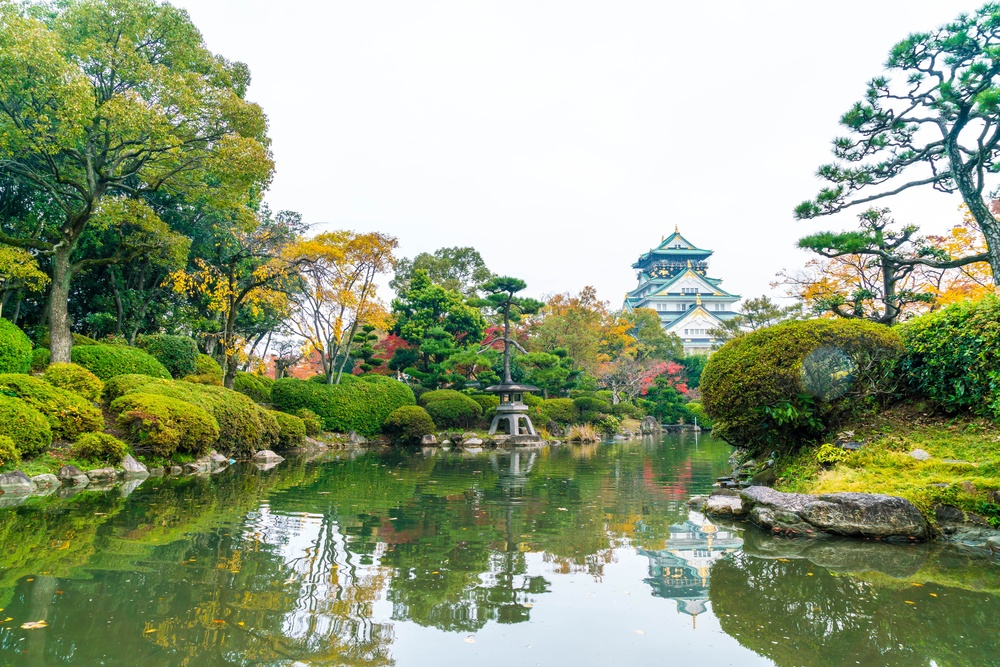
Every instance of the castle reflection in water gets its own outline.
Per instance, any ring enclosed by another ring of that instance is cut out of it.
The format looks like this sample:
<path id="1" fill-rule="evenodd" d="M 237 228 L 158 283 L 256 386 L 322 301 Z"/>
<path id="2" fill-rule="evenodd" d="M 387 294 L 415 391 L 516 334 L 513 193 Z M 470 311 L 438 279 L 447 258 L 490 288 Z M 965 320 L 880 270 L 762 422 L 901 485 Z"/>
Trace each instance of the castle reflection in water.
<path id="1" fill-rule="evenodd" d="M 706 605 L 709 599 L 709 582 L 711 566 L 726 555 L 741 549 L 743 541 L 735 530 L 721 529 L 701 513 L 690 511 L 686 522 L 670 526 L 668 539 L 665 548 L 657 551 L 639 550 L 640 554 L 649 558 L 649 577 L 643 581 L 651 586 L 653 596 L 676 600 L 677 612 L 692 616 L 692 625 L 696 628 L 696 616 L 707 609 Z"/>

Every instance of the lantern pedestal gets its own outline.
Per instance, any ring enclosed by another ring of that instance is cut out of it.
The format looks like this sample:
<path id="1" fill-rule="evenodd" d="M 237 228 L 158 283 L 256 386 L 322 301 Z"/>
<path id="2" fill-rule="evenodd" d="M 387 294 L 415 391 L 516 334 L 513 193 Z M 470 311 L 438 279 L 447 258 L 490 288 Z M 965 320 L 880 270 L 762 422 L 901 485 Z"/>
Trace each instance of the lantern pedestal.
<path id="1" fill-rule="evenodd" d="M 495 435 L 502 425 L 504 432 L 512 438 L 517 438 L 518 444 L 527 444 L 531 442 L 541 442 L 541 438 L 535 430 L 528 414 L 528 407 L 523 401 L 523 394 L 538 391 L 538 387 L 511 383 L 506 383 L 485 388 L 485 391 L 498 394 L 501 402 L 491 423 L 488 435 Z"/>

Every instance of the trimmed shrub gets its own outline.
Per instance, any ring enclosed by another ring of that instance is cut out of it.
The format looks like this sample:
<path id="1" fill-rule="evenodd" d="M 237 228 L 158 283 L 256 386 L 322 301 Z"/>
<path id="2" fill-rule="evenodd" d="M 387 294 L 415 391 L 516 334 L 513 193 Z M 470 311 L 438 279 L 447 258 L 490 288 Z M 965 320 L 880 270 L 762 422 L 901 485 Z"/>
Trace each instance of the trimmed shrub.
<path id="1" fill-rule="evenodd" d="M 126 432 L 126 439 L 136 447 L 154 456 L 169 457 L 176 452 L 192 454 L 196 456 L 204 455 L 219 438 L 220 433 L 218 423 L 207 411 L 190 403 L 167 396 L 144 393 L 133 393 L 118 398 L 111 405 L 112 412 L 117 414 L 117 425 Z"/>
<path id="2" fill-rule="evenodd" d="M 642 409 L 632 403 L 623 401 L 623 402 L 616 404 L 611 404 L 610 414 L 621 419 L 625 418 L 640 419 L 645 416 L 645 414 Z"/>
<path id="3" fill-rule="evenodd" d="M 139 392 L 142 388 L 156 379 L 147 375 L 137 374 L 127 374 L 113 377 L 105 383 L 102 395 L 103 401 L 108 404 L 120 397 L 127 394 Z"/>
<path id="4" fill-rule="evenodd" d="M 689 402 L 685 406 L 690 421 L 696 418 L 698 427 L 710 430 L 713 428 L 713 422 L 712 420 L 705 411 L 703 405 L 699 402 Z"/>
<path id="5" fill-rule="evenodd" d="M 21 458 L 20 454 L 15 445 L 13 439 L 5 435 L 0 435 L 0 466 L 11 466 L 16 465 L 20 462 Z"/>
<path id="6" fill-rule="evenodd" d="M 605 435 L 611 435 L 616 433 L 619 431 L 621 424 L 620 420 L 616 416 L 608 415 L 602 419 L 593 423 L 593 426 Z"/>
<path id="7" fill-rule="evenodd" d="M 450 398 L 432 401 L 426 405 L 426 410 L 436 424 L 443 427 L 456 427 L 467 428 L 472 426 L 482 415 L 482 409 L 478 403 L 465 395 L 459 394 L 460 398 Z"/>
<path id="8" fill-rule="evenodd" d="M 380 432 L 383 423 L 390 413 L 399 407 L 416 404 L 412 390 L 405 384 L 390 377 L 377 375 L 368 375 L 336 385 L 329 385 L 291 378 L 283 378 L 274 383 L 271 394 L 271 401 L 275 408 L 291 414 L 303 408 L 311 410 L 322 418 L 325 430 L 345 433 L 353 430 L 365 436 L 371 436 Z"/>
<path id="9" fill-rule="evenodd" d="M 469 397 L 479 403 L 484 415 L 491 411 L 496 409 L 500 404 L 500 396 L 493 394 L 474 394 Z"/>
<path id="10" fill-rule="evenodd" d="M 894 390 L 893 368 L 903 348 L 898 333 L 885 326 L 862 320 L 824 320 L 794 321 L 755 331 L 730 341 L 710 357 L 701 379 L 704 410 L 714 421 L 713 433 L 734 445 L 748 449 L 754 457 L 774 450 L 787 453 L 824 436 L 853 415 L 872 408 Z"/>
<path id="11" fill-rule="evenodd" d="M 120 463 L 123 458 L 130 453 L 130 448 L 126 443 L 108 434 L 102 433 L 88 433 L 82 435 L 74 444 L 71 450 L 74 457 L 89 461 L 116 464 Z"/>
<path id="12" fill-rule="evenodd" d="M 217 361 L 208 355 L 202 354 L 198 354 L 195 361 L 196 365 L 196 373 L 182 378 L 185 381 L 201 384 L 220 386 L 223 384 L 223 372 L 221 367 Z"/>
<path id="13" fill-rule="evenodd" d="M 0 318 L 0 373 L 27 373 L 30 369 L 33 356 L 31 342 L 27 335 L 19 328 L 8 320 Z"/>
<path id="14" fill-rule="evenodd" d="M 435 423 L 427 410 L 420 406 L 412 405 L 398 408 L 388 415 L 383 425 L 382 431 L 395 441 L 405 445 L 419 444 L 423 436 L 433 433 L 436 429 Z"/>
<path id="15" fill-rule="evenodd" d="M 170 378 L 170 373 L 160 362 L 144 351 L 136 348 L 113 345 L 88 345 L 78 347 L 74 346 L 71 353 L 72 361 L 84 367 L 106 382 L 112 378 L 119 375 L 136 373 L 161 378 Z"/>
<path id="16" fill-rule="evenodd" d="M 57 363 L 48 366 L 43 375 L 45 381 L 54 386 L 74 393 L 90 401 L 98 401 L 101 397 L 104 384 L 99 378 L 88 370 L 76 364 L 68 363 Z"/>
<path id="17" fill-rule="evenodd" d="M 543 424 L 550 421 L 565 425 L 575 423 L 579 417 L 579 412 L 573 399 L 565 398 L 544 399 L 537 409 Z"/>
<path id="18" fill-rule="evenodd" d="M 279 427 L 274 417 L 243 394 L 220 387 L 187 382 L 152 378 L 145 382 L 138 382 L 130 378 L 126 383 L 130 389 L 129 395 L 133 392 L 166 396 L 187 402 L 203 409 L 215 418 L 220 434 L 219 448 L 224 453 L 246 455 L 275 445 L 279 434 Z M 110 383 L 119 392 L 123 387 Z"/>
<path id="19" fill-rule="evenodd" d="M 419 404 L 425 407 L 430 403 L 442 400 L 457 400 L 468 399 L 472 400 L 469 395 L 456 390 L 446 389 L 424 391 L 419 398 Z"/>
<path id="20" fill-rule="evenodd" d="M 11 438 L 20 455 L 29 457 L 47 450 L 52 442 L 52 433 L 48 419 L 40 412 L 21 399 L 0 394 L 0 435 Z"/>
<path id="21" fill-rule="evenodd" d="M 244 372 L 237 372 L 234 383 L 233 389 L 249 397 L 257 403 L 269 403 L 271 387 L 273 384 L 273 379 L 260 375 Z"/>
<path id="22" fill-rule="evenodd" d="M 105 427 L 102 412 L 78 394 L 53 386 L 47 382 L 33 376 L 18 374 L 2 374 L 0 378 L 0 392 L 20 398 L 47 418 L 55 437 L 73 440 L 81 433 L 101 431 Z"/>
<path id="23" fill-rule="evenodd" d="M 609 413 L 612 409 L 611 403 L 595 396 L 581 396 L 572 399 L 575 406 L 582 413 Z"/>
<path id="24" fill-rule="evenodd" d="M 37 348 L 32 351 L 30 366 L 31 372 L 42 372 L 50 364 L 50 350 L 46 348 Z"/>
<path id="25" fill-rule="evenodd" d="M 319 415 L 307 408 L 296 411 L 295 415 L 301 419 L 305 426 L 307 436 L 314 436 L 318 435 L 322 432 L 323 424 Z"/>
<path id="26" fill-rule="evenodd" d="M 968 411 L 996 419 L 1000 418 L 1000 299 L 991 295 L 977 301 L 960 302 L 938 311 L 909 320 L 897 328 L 903 340 L 905 352 L 899 363 L 908 390 L 912 394 L 929 399 L 948 412 Z"/>
<path id="27" fill-rule="evenodd" d="M 276 421 L 278 426 L 278 434 L 276 448 L 283 450 L 292 449 L 303 445 L 306 434 L 306 427 L 304 421 L 296 416 L 277 411 L 269 411 Z"/>
<path id="28" fill-rule="evenodd" d="M 136 346 L 146 351 L 163 365 L 174 378 L 198 374 L 196 360 L 199 354 L 195 341 L 187 336 L 161 334 L 139 335 L 136 340 Z"/>
<path id="29" fill-rule="evenodd" d="M 76 333 L 72 333 L 73 347 L 79 346 L 96 345 L 100 344 L 98 341 L 82 334 Z M 50 331 L 46 328 L 37 340 L 39 347 L 46 348 L 50 348 Z"/>

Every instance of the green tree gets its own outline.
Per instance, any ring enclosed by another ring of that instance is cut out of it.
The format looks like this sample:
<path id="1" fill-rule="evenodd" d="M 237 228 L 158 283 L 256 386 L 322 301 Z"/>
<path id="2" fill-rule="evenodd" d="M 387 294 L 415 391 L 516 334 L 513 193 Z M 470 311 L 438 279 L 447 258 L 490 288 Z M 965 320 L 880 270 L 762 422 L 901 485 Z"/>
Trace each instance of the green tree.
<path id="1" fill-rule="evenodd" d="M 107 197 L 141 197 L 162 189 L 199 191 L 222 205 L 236 205 L 252 189 L 261 190 L 270 179 L 273 167 L 267 146 L 266 121 L 260 108 L 243 99 L 249 80 L 246 67 L 211 54 L 184 10 L 149 0 L 70 0 L 42 5 L 0 3 L 0 172 L 0 176 L 19 180 L 59 216 L 2 222 L 0 242 L 49 255 L 52 280 L 48 304 L 52 360 L 69 362 L 72 343 L 67 305 L 73 276 L 86 266 L 123 258 L 76 259 L 79 242 Z"/>
<path id="2" fill-rule="evenodd" d="M 425 270 L 432 282 L 450 290 L 458 291 L 468 297 L 478 296 L 480 286 L 494 276 L 487 267 L 479 252 L 471 247 L 451 247 L 438 249 L 433 253 L 421 253 L 413 259 L 403 258 L 397 263 L 394 277 L 390 282 L 390 287 L 400 296 L 409 289 L 411 281 L 418 270 Z"/>
<path id="3" fill-rule="evenodd" d="M 833 140 L 833 153 L 840 162 L 819 167 L 818 175 L 830 183 L 815 199 L 799 204 L 794 213 L 800 219 L 835 213 L 851 206 L 865 205 L 917 187 L 930 187 L 946 193 L 959 193 L 986 239 L 994 284 L 1000 284 L 1000 223 L 988 206 L 993 194 L 986 189 L 992 177 L 1000 168 L 1000 19 L 1000 4 L 990 3 L 935 30 L 912 34 L 892 48 L 883 74 L 871 80 L 863 100 L 857 102 L 839 121 L 851 134 Z"/>
<path id="4" fill-rule="evenodd" d="M 523 280 L 507 276 L 493 278 L 482 286 L 482 290 L 487 294 L 482 302 L 503 320 L 503 335 L 484 341 L 480 351 L 489 349 L 499 342 L 503 342 L 503 383 L 511 383 L 511 347 L 516 348 L 523 354 L 527 354 L 526 350 L 511 337 L 511 323 L 520 322 L 523 316 L 537 313 L 545 305 L 536 299 L 514 296 L 527 286 Z"/>

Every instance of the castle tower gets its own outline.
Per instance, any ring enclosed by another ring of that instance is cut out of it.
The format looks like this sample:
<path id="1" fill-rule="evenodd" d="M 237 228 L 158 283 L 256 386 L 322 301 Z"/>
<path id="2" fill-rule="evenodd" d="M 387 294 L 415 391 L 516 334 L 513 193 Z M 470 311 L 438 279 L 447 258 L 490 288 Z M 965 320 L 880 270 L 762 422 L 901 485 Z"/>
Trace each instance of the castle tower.
<path id="1" fill-rule="evenodd" d="M 736 315 L 735 306 L 741 296 L 729 293 L 720 287 L 721 279 L 708 277 L 708 259 L 714 252 L 710 250 L 700 249 L 683 237 L 675 226 L 675 232 L 640 257 L 632 267 L 637 270 L 638 286 L 626 295 L 624 306 L 629 312 L 637 308 L 648 308 L 656 311 L 665 330 L 680 337 L 684 344 L 685 353 L 709 353 L 716 341 L 709 332 Z"/>

